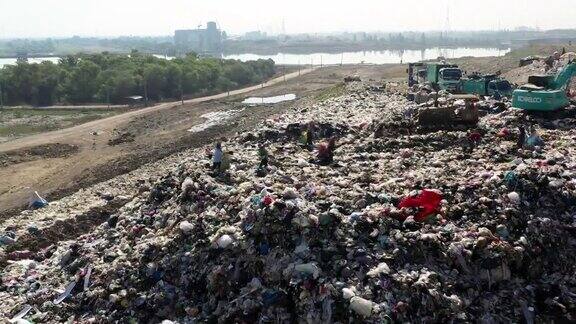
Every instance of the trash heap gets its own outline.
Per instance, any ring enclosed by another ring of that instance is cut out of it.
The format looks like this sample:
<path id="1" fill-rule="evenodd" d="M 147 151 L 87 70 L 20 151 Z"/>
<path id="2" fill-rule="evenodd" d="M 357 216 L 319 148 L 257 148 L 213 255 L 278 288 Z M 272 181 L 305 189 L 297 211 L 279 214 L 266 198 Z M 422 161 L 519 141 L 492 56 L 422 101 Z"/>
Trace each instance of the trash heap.
<path id="1" fill-rule="evenodd" d="M 523 85 L 527 83 L 529 76 L 536 75 L 542 75 L 546 74 L 547 67 L 545 62 L 541 60 L 537 60 L 532 63 L 528 65 L 518 68 L 512 70 L 503 74 L 502 77 L 514 84 Z"/>
<path id="2" fill-rule="evenodd" d="M 459 139 L 466 135 L 463 131 L 440 131 L 418 134 L 404 111 L 418 108 L 399 95 L 368 91 L 363 83 L 352 82 L 344 96 L 302 107 L 267 122 L 252 133 L 241 134 L 222 143 L 224 151 L 232 154 L 232 166 L 227 175 L 212 175 L 208 148 L 192 151 L 176 166 L 157 170 L 162 178 L 141 182 L 134 193 L 125 193 L 126 204 L 86 234 L 36 250 L 14 249 L 6 242 L 0 290 L 0 314 L 7 318 L 22 318 L 34 322 L 176 322 L 261 323 L 430 322 L 564 322 L 576 320 L 576 237 L 576 147 L 576 120 L 567 118 L 548 124 L 540 132 L 546 145 L 536 150 L 517 150 L 515 140 L 497 135 L 504 127 L 511 129 L 527 121 L 521 112 L 512 109 L 482 117 L 483 139 L 472 153 L 463 153 Z M 333 165 L 321 166 L 315 163 L 315 152 L 300 146 L 298 134 L 313 120 L 318 143 L 333 135 L 338 138 Z M 256 176 L 259 144 L 264 142 L 271 156 L 267 175 Z M 425 196 L 441 197 L 427 213 L 416 205 Z M 375 130 L 384 127 L 376 138 Z"/>

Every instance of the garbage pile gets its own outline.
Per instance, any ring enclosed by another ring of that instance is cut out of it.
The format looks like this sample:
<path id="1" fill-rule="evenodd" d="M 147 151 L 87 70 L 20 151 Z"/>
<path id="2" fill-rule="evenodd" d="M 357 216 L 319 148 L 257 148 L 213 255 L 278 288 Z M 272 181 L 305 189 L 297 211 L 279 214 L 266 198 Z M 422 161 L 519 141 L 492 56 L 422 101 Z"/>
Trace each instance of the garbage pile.
<path id="1" fill-rule="evenodd" d="M 521 85 L 528 83 L 529 76 L 536 75 L 542 75 L 546 74 L 547 69 L 545 61 L 540 60 L 534 60 L 531 64 L 515 69 L 503 74 L 503 78 L 514 84 Z"/>
<path id="2" fill-rule="evenodd" d="M 33 322 L 140 322 L 297 323 L 486 322 L 567 322 L 576 320 L 576 239 L 576 132 L 574 119 L 559 120 L 540 130 L 543 146 L 529 150 L 517 147 L 514 137 L 517 126 L 527 121 L 520 111 L 510 109 L 481 118 L 482 138 L 474 151 L 463 151 L 460 142 L 467 132 L 438 130 L 424 134 L 415 133 L 407 111 L 418 108 L 401 96 L 371 91 L 360 82 L 351 82 L 344 96 L 309 105 L 268 121 L 259 129 L 222 142 L 223 151 L 231 153 L 231 168 L 223 175 L 211 171 L 210 147 L 191 152 L 176 166 L 158 170 L 162 177 L 143 181 L 125 205 L 84 235 L 32 251 L 7 241 L 0 256 L 6 263 L 1 275 L 0 314 L 7 318 L 20 318 Z M 317 165 L 315 148 L 305 146 L 297 139 L 306 127 L 314 127 L 315 144 L 337 137 L 333 163 L 326 166 Z M 259 146 L 266 145 L 270 158 L 267 174 L 257 174 Z M 508 136 L 499 136 L 506 127 Z"/>

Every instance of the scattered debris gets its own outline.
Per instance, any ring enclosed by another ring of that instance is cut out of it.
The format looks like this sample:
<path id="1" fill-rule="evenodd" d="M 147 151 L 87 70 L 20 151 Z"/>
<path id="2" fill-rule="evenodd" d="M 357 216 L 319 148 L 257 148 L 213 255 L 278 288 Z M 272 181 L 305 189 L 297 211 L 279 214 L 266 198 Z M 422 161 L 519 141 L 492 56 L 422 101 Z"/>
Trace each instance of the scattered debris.
<path id="1" fill-rule="evenodd" d="M 67 285 L 64 291 L 55 299 L 54 299 L 53 303 L 56 305 L 60 304 L 60 303 L 68 297 L 69 297 L 77 282 L 75 280 Z"/>

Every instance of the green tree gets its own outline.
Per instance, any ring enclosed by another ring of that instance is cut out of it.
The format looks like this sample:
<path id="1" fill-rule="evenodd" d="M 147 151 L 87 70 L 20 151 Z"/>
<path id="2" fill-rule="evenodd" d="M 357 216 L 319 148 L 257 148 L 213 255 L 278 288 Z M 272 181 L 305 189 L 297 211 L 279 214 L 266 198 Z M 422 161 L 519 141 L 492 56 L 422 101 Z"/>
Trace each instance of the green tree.
<path id="1" fill-rule="evenodd" d="M 252 83 L 255 79 L 255 75 L 254 71 L 251 66 L 244 64 L 238 63 L 234 63 L 226 68 L 225 73 L 224 73 L 226 77 L 233 82 L 240 85 L 244 85 Z"/>
<path id="2" fill-rule="evenodd" d="M 183 80 L 183 74 L 182 70 L 179 65 L 175 64 L 176 63 L 172 63 L 168 65 L 165 71 L 165 80 L 163 92 L 165 97 L 172 98 L 179 98 L 181 93 L 181 88 Z"/>
<path id="3" fill-rule="evenodd" d="M 35 81 L 35 90 L 34 92 L 35 96 L 32 102 L 33 105 L 44 106 L 48 106 L 52 105 L 56 102 L 58 95 L 58 91 L 60 68 L 51 62 L 42 62 L 39 66 L 38 75 Z"/>
<path id="4" fill-rule="evenodd" d="M 162 98 L 162 91 L 164 88 L 166 83 L 165 72 L 162 66 L 157 65 L 153 65 L 149 64 L 144 69 L 143 76 L 145 81 L 145 85 L 147 92 L 148 98 L 159 102 Z"/>
<path id="5" fill-rule="evenodd" d="M 67 99 L 73 103 L 86 103 L 93 102 L 95 96 L 99 89 L 98 78 L 100 71 L 100 67 L 94 63 L 88 60 L 81 60 L 77 66 L 73 68 L 66 83 L 66 88 L 65 88 Z"/>
<path id="6" fill-rule="evenodd" d="M 199 95 L 216 91 L 226 91 L 245 85 L 260 82 L 274 75 L 275 67 L 273 60 L 262 60 L 247 62 L 209 58 L 200 58 L 194 54 L 170 61 L 134 51 L 131 55 L 121 55 L 108 53 L 67 56 L 62 58 L 57 65 L 49 62 L 34 65 L 21 60 L 14 65 L 8 65 L 0 69 L 4 103 L 8 105 L 24 104 L 39 105 L 50 105 L 63 100 L 72 103 L 83 103 L 104 102 L 119 103 L 124 101 L 127 96 L 147 94 L 150 100 L 161 100 L 165 98 L 179 99 L 182 92 L 188 95 Z"/>
<path id="7" fill-rule="evenodd" d="M 216 84 L 216 89 L 220 92 L 224 92 L 229 91 L 238 87 L 238 84 L 234 82 L 223 76 L 221 76 L 217 79 Z"/>

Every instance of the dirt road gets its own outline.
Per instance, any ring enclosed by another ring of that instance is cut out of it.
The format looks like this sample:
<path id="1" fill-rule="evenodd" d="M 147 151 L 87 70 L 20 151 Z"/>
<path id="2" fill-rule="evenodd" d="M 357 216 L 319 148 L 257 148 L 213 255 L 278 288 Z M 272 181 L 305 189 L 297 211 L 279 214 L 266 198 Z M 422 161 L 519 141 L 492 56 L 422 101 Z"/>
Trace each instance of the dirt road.
<path id="1" fill-rule="evenodd" d="M 179 102 L 162 104 L 152 107 L 90 122 L 66 129 L 31 136 L 0 144 L 0 160 L 7 161 L 0 169 L 0 219 L 9 217 L 19 211 L 26 203 L 31 191 L 36 190 L 51 200 L 60 198 L 85 187 L 111 178 L 186 149 L 206 145 L 217 139 L 253 129 L 256 124 L 306 100 L 316 100 L 316 96 L 324 90 L 340 83 L 346 75 L 358 74 L 364 79 L 382 80 L 402 76 L 403 68 L 396 66 L 343 66 L 309 70 L 288 74 L 284 83 L 284 76 L 270 81 L 263 86 L 258 85 L 224 94 L 189 100 L 183 106 Z M 246 107 L 240 103 L 246 96 L 272 96 L 293 93 L 299 98 L 295 101 L 269 106 Z M 218 125 L 196 133 L 189 132 L 189 128 L 203 123 L 206 119 L 202 115 L 216 112 L 234 112 L 233 118 Z"/>

